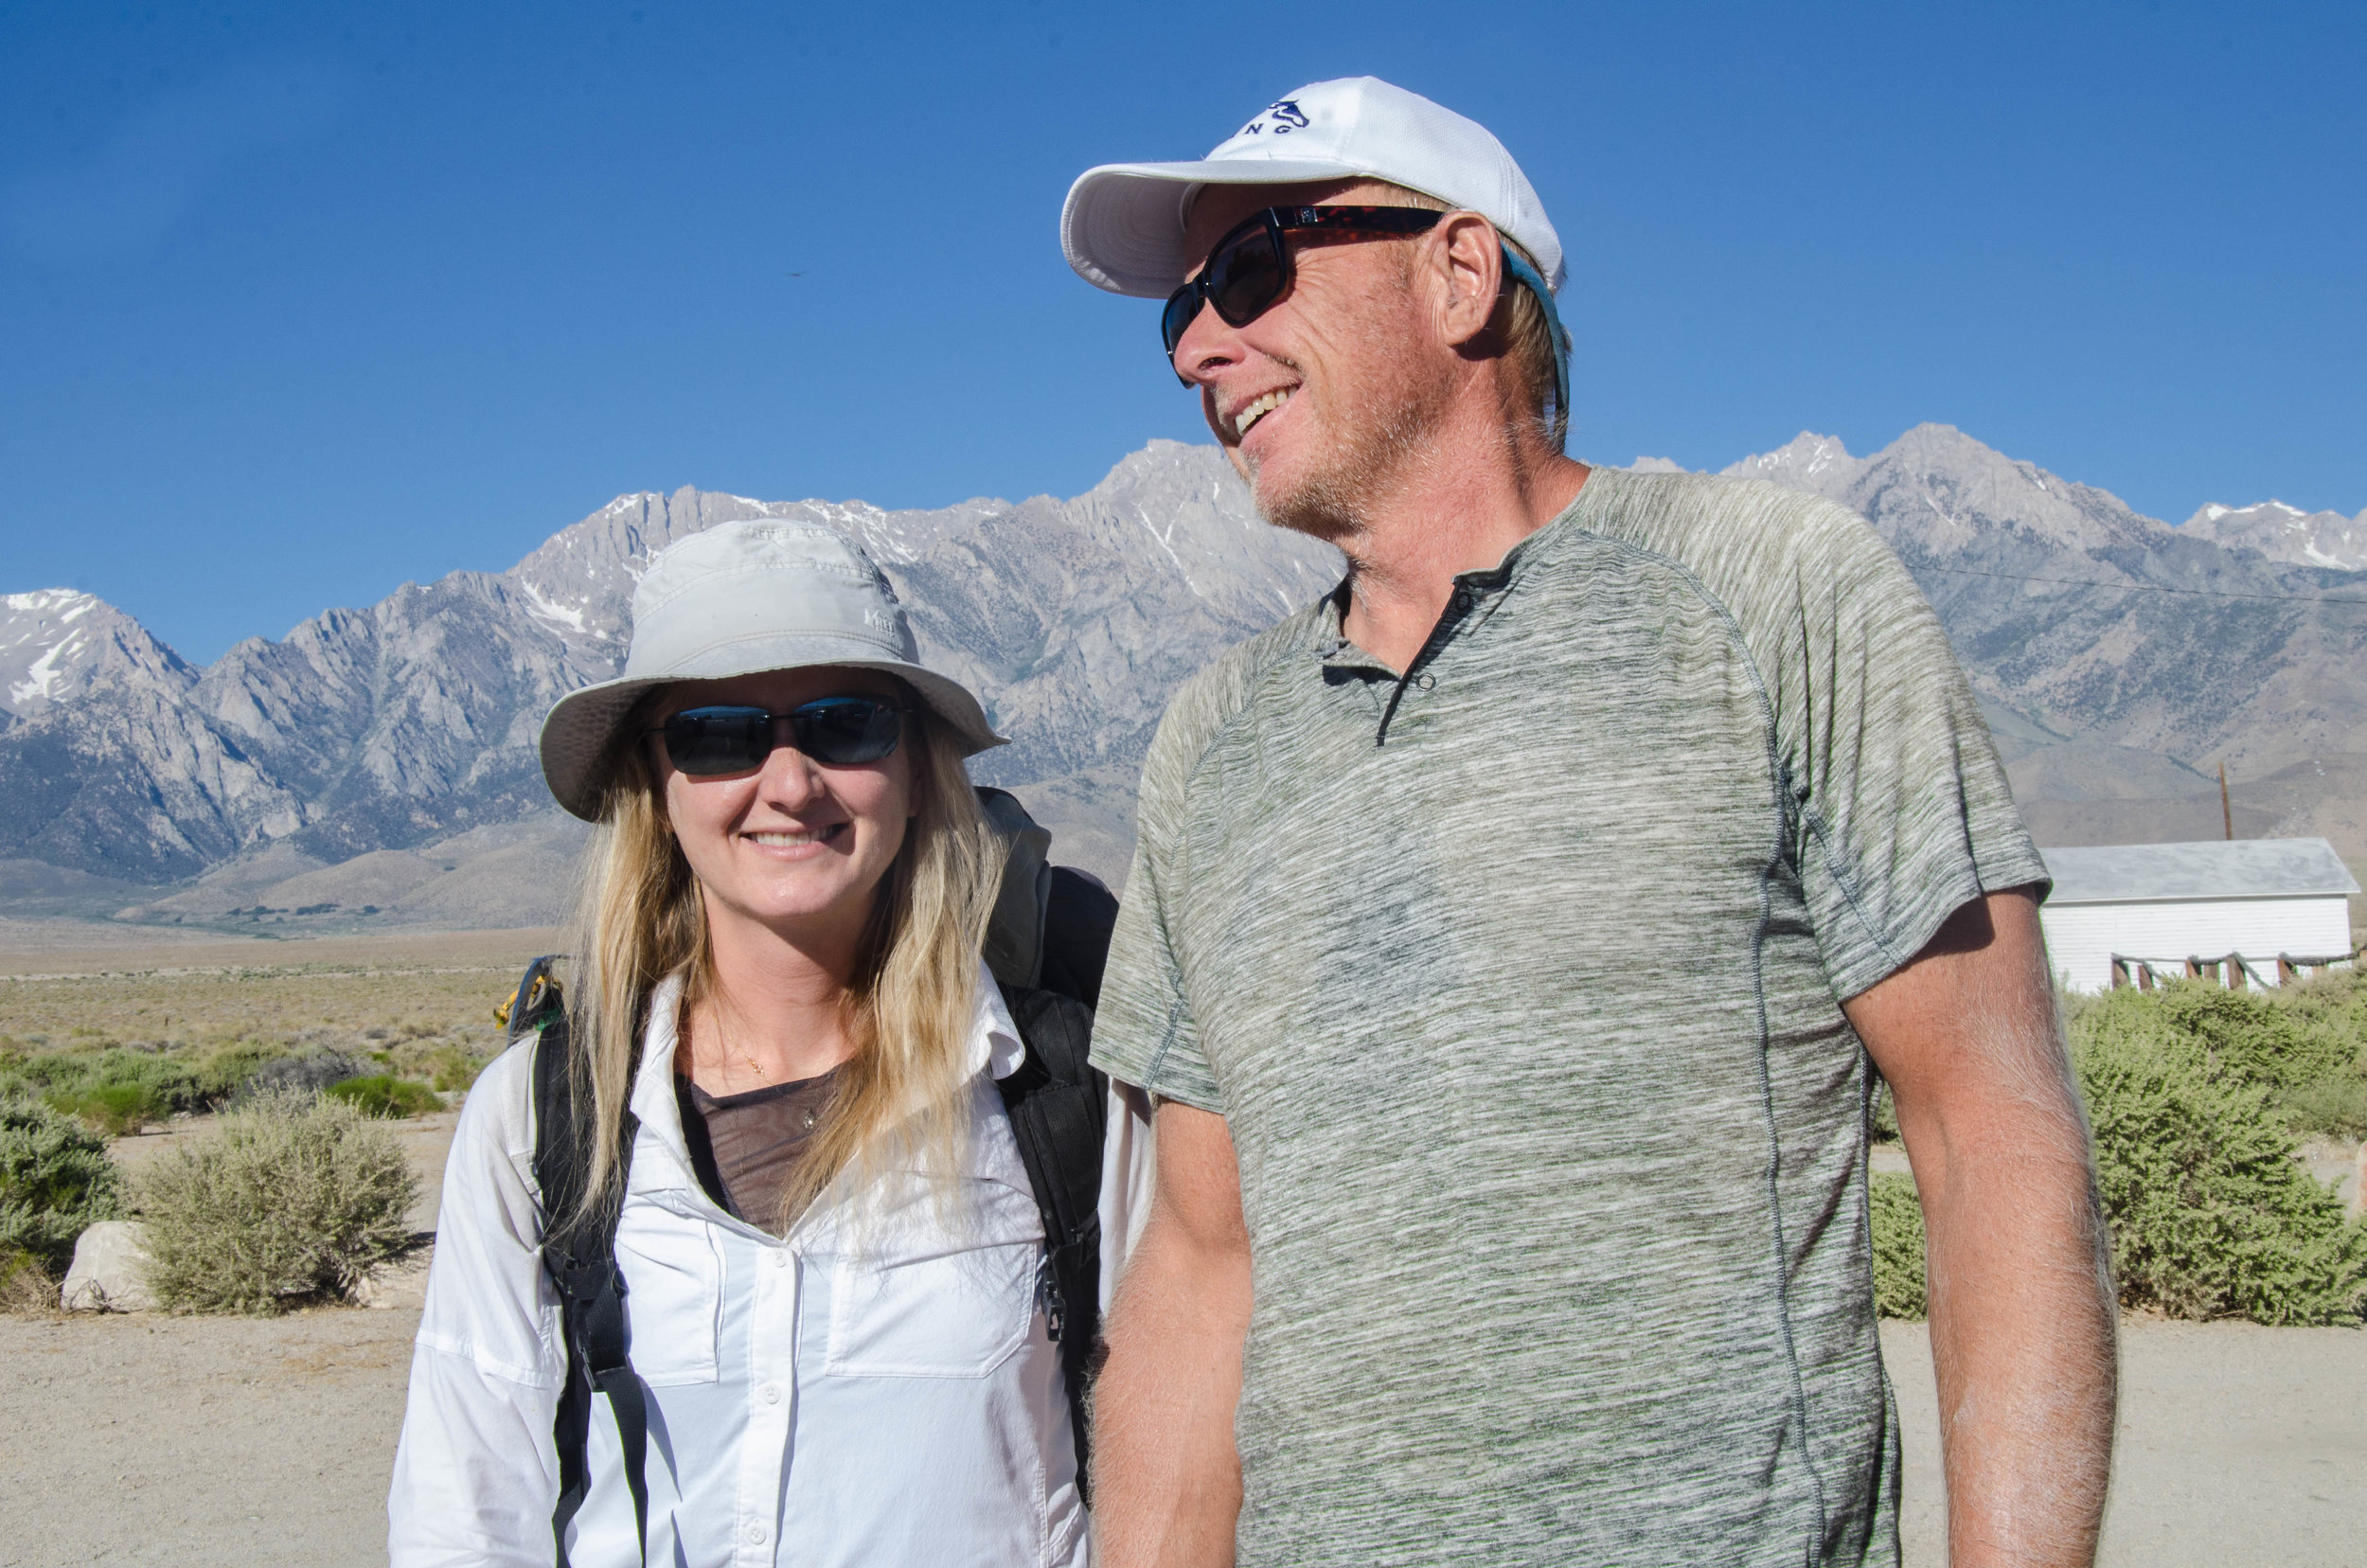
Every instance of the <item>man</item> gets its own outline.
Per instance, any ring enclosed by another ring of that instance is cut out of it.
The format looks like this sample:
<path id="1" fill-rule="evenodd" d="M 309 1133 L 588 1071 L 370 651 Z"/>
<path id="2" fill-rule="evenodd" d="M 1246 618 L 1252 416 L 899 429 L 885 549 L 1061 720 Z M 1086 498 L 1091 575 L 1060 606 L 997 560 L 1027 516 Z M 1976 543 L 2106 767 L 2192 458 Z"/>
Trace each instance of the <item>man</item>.
<path id="1" fill-rule="evenodd" d="M 2062 1049 L 2036 914 L 2045 877 L 1944 633 L 1899 564 L 1862 521 L 1829 504 L 1758 483 L 1591 470 L 1561 455 L 1568 351 L 1553 307 L 1561 246 L 1525 177 L 1486 131 L 1412 94 L 1368 79 L 1316 83 L 1273 105 L 1200 163 L 1105 166 L 1076 183 L 1062 223 L 1071 264 L 1114 292 L 1165 296 L 1167 354 L 1269 520 L 1335 542 L 1350 563 L 1342 590 L 1219 660 L 1176 697 L 1144 769 L 1139 842 L 1098 1012 L 1095 1061 L 1156 1097 L 1156 1196 L 1115 1302 L 1097 1402 L 1095 1506 L 1105 1564 L 1895 1563 L 1899 1457 L 1871 1303 L 1865 1138 L 1875 1069 L 1889 1082 L 1928 1216 L 1930 1292 L 1956 1564 L 2090 1562 L 2107 1478 L 2113 1403 L 2113 1313 L 2085 1131 Z"/>

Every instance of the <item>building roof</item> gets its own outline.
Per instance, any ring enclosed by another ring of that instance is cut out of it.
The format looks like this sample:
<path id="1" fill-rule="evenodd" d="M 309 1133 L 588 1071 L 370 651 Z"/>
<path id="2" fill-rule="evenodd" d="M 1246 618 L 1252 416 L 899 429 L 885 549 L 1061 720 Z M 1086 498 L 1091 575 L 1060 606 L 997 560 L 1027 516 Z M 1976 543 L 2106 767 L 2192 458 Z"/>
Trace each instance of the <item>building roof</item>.
<path id="1" fill-rule="evenodd" d="M 2055 905 L 2162 900 L 2308 897 L 2358 894 L 2360 887 L 2328 842 L 2320 837 L 2048 848 L 2040 850 L 2055 883 L 2048 901 Z"/>

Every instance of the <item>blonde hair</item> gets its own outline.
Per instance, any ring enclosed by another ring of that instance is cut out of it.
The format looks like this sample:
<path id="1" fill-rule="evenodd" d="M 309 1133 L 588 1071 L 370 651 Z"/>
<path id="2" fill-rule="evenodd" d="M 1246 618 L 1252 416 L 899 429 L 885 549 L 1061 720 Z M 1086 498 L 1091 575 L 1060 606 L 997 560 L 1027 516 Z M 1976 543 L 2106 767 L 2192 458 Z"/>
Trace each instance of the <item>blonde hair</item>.
<path id="1" fill-rule="evenodd" d="M 1557 453 L 1566 444 L 1570 409 L 1561 405 L 1552 323 L 1536 293 L 1513 276 L 1508 268 L 1503 279 L 1499 318 L 1491 324 L 1542 439 Z M 1402 193 L 1404 205 L 1433 211 L 1455 210 L 1452 204 L 1410 187 L 1392 187 Z M 1498 241 L 1541 276 L 1543 272 L 1524 246 L 1498 230 Z"/>
<path id="2" fill-rule="evenodd" d="M 841 1068 L 834 1095 L 784 1194 L 778 1229 L 785 1230 L 842 1171 L 855 1165 L 859 1180 L 889 1158 L 909 1157 L 945 1191 L 959 1166 L 967 1123 L 967 1087 L 980 954 L 1006 849 L 984 820 L 958 752 L 934 732 L 934 718 L 907 690 L 904 738 L 911 760 L 913 817 L 903 845 L 877 889 L 845 1005 L 845 1029 L 855 1049 Z M 586 1193 L 578 1213 L 552 1218 L 560 1225 L 603 1222 L 622 1198 L 618 1133 L 638 1069 L 650 993 L 671 976 L 683 977 L 682 1017 L 717 984 L 702 890 L 677 841 L 643 745 L 627 740 L 606 784 L 599 824 L 584 852 L 568 1006 L 575 1105 L 592 1110 L 570 1132 L 585 1143 Z"/>

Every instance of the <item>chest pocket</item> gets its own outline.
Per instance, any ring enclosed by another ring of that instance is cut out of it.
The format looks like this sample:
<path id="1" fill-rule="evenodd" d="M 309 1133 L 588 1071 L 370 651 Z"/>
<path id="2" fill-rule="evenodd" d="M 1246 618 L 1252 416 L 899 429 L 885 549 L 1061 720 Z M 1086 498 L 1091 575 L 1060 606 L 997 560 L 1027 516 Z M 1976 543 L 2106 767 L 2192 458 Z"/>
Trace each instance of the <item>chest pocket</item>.
<path id="1" fill-rule="evenodd" d="M 708 1225 L 628 1193 L 615 1238 L 615 1253 L 626 1285 L 626 1311 L 632 1331 L 630 1351 L 632 1365 L 645 1382 L 656 1386 L 709 1382 L 718 1380 L 717 1349 L 721 1298 L 722 1263 Z"/>
<path id="2" fill-rule="evenodd" d="M 838 1256 L 832 1265 L 830 1326 L 826 1375 L 850 1377 L 984 1378 L 1008 1360 L 1028 1338 L 1035 1313 L 1037 1275 L 1043 1253 L 1041 1221 L 1032 1196 L 995 1180 L 964 1179 L 954 1203 L 942 1203 L 911 1182 L 909 1191 Z"/>

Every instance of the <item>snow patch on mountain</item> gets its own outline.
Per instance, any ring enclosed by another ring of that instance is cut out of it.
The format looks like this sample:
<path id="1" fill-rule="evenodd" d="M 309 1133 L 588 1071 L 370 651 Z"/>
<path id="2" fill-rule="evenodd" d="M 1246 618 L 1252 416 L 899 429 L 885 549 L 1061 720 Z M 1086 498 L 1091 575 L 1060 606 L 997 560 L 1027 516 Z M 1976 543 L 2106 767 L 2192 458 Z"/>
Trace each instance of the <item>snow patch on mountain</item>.
<path id="1" fill-rule="evenodd" d="M 2257 550 L 2269 561 L 2348 571 L 2367 570 L 2367 509 L 2349 519 L 2330 509 L 2313 512 L 2273 499 L 2238 508 L 2212 502 L 2199 508 L 2180 529 L 2183 533 L 2208 539 L 2229 549 Z"/>

